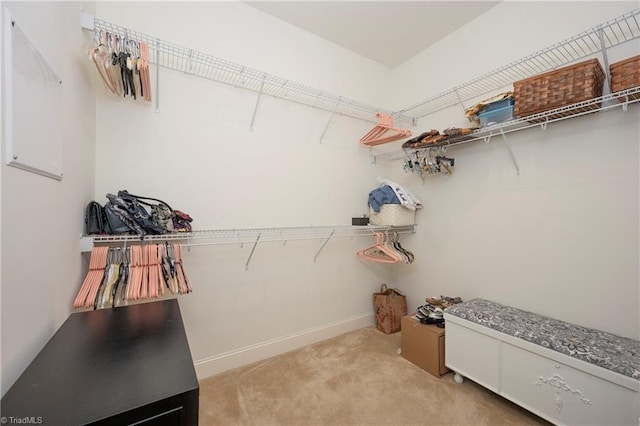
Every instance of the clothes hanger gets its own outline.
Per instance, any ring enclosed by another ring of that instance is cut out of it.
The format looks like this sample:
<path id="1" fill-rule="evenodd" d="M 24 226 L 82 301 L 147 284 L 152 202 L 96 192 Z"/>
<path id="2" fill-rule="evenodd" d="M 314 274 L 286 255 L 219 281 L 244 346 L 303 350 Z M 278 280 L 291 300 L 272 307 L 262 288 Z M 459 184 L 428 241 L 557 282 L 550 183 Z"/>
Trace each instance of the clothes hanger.
<path id="1" fill-rule="evenodd" d="M 116 34 L 112 34 L 110 46 L 111 46 L 111 65 L 109 69 L 112 78 L 116 87 L 116 94 L 120 96 L 124 96 L 124 89 L 123 84 L 119 58 L 119 51 L 121 43 L 121 38 Z"/>
<path id="2" fill-rule="evenodd" d="M 167 289 L 171 292 L 170 280 L 171 282 L 170 268 L 168 258 L 168 242 L 166 242 L 159 246 L 159 254 L 162 276 L 164 283 Z"/>
<path id="3" fill-rule="evenodd" d="M 128 278 L 128 267 L 126 241 L 125 239 L 123 249 L 119 253 L 120 256 L 119 261 L 119 270 L 118 272 L 119 278 L 113 288 L 112 295 L 112 308 L 120 305 L 125 299 L 125 293 L 126 285 Z"/>
<path id="4" fill-rule="evenodd" d="M 125 93 L 135 98 L 132 65 L 130 49 L 130 40 L 126 37 L 124 45 L 123 67 L 125 83 Z"/>
<path id="5" fill-rule="evenodd" d="M 158 281 L 157 272 L 157 255 L 154 251 L 155 245 L 153 244 L 149 244 L 145 246 L 147 263 L 148 287 L 148 298 L 157 298 L 158 296 L 157 279 Z"/>
<path id="6" fill-rule="evenodd" d="M 173 247 L 166 242 L 165 245 L 165 256 L 163 260 L 163 267 L 168 288 L 173 295 L 179 292 L 176 274 L 176 265 L 174 256 L 173 251 Z"/>
<path id="7" fill-rule="evenodd" d="M 410 137 L 412 134 L 410 130 L 393 127 L 393 119 L 390 115 L 382 113 L 376 113 L 379 123 L 362 138 L 360 140 L 361 145 L 373 146 L 395 141 L 406 137 Z M 393 133 L 389 135 L 385 135 L 390 132 Z"/>
<path id="8" fill-rule="evenodd" d="M 103 308 L 113 303 L 112 296 L 113 298 L 113 288 L 117 283 L 119 279 L 119 273 L 120 267 L 119 260 L 120 256 L 119 254 L 120 248 L 110 248 L 108 252 L 108 256 L 105 280 L 98 293 L 94 305 L 94 310 L 98 308 Z"/>
<path id="9" fill-rule="evenodd" d="M 115 93 L 115 87 L 109 75 L 108 67 L 109 59 L 109 53 L 104 41 L 106 41 L 106 35 L 101 29 L 96 41 L 97 46 L 91 51 L 90 57 L 96 68 L 100 77 L 108 88 L 110 90 Z"/>
<path id="10" fill-rule="evenodd" d="M 393 234 L 392 240 L 393 246 L 406 257 L 406 263 L 410 263 L 409 264 L 413 262 L 415 258 L 412 252 L 409 251 L 402 247 L 399 240 L 399 233 L 395 231 L 393 231 L 392 236 Z"/>
<path id="11" fill-rule="evenodd" d="M 154 257 L 153 263 L 155 271 L 155 283 L 156 289 L 158 296 L 164 295 L 164 284 L 162 266 L 162 245 L 156 244 L 152 253 Z"/>
<path id="12" fill-rule="evenodd" d="M 394 253 L 400 262 L 408 263 L 407 262 L 407 256 L 401 251 L 397 249 L 390 238 L 389 233 L 385 230 L 383 242 L 384 246 L 387 250 L 388 253 Z"/>
<path id="13" fill-rule="evenodd" d="M 376 244 L 365 249 L 359 251 L 355 254 L 368 260 L 385 263 L 398 263 L 403 261 L 402 257 L 395 251 L 386 246 L 383 233 L 376 233 Z"/>
<path id="14" fill-rule="evenodd" d="M 73 308 L 89 307 L 93 305 L 99 287 L 104 277 L 105 268 L 107 263 L 107 255 L 108 247 L 94 247 L 92 250 L 89 265 L 89 269 L 81 287 L 74 301 Z"/>
<path id="15" fill-rule="evenodd" d="M 186 294 L 192 291 L 192 289 L 186 273 L 184 269 L 182 261 L 181 248 L 180 244 L 174 244 L 174 250 L 176 258 L 176 271 L 180 290 L 180 294 Z"/>
<path id="16" fill-rule="evenodd" d="M 148 257 L 148 251 L 147 249 L 148 245 L 138 247 L 140 248 L 140 257 L 141 261 L 140 266 L 141 277 L 139 298 L 144 299 L 149 298 L 149 291 L 148 272 L 149 268 Z"/>
<path id="17" fill-rule="evenodd" d="M 130 249 L 131 256 L 130 279 L 127 290 L 127 294 L 126 298 L 129 300 L 136 300 L 140 298 L 140 295 L 142 283 L 142 263 L 141 246 L 132 246 Z"/>
<path id="18" fill-rule="evenodd" d="M 141 80 L 140 76 L 139 65 L 140 57 L 139 44 L 136 40 L 131 42 L 132 56 L 132 66 L 134 87 L 134 91 L 138 98 L 143 98 L 143 93 Z"/>
<path id="19" fill-rule="evenodd" d="M 111 89 L 114 94 L 118 94 L 119 90 L 118 82 L 119 68 L 114 64 L 113 55 L 114 57 L 113 49 L 115 37 L 112 33 L 106 32 L 105 35 L 105 40 L 106 54 L 104 60 L 107 77 L 109 78 Z"/>
<path id="20" fill-rule="evenodd" d="M 369 248 L 365 250 L 358 251 L 356 254 L 360 257 L 369 260 L 381 263 L 398 263 L 398 260 L 394 257 L 390 256 L 385 252 L 374 246 Z"/>
<path id="21" fill-rule="evenodd" d="M 143 97 L 146 101 L 151 102 L 151 98 L 150 79 L 148 63 L 148 45 L 145 43 L 139 43 L 140 53 L 140 60 L 138 63 L 140 73 L 140 77 L 142 85 Z"/>

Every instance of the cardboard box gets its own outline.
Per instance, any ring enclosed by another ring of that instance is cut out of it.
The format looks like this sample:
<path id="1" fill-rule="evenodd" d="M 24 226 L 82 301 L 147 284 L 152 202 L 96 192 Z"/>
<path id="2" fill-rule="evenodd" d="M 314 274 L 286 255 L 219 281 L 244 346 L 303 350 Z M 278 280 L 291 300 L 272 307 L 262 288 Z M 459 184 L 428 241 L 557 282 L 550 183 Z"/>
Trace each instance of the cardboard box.
<path id="1" fill-rule="evenodd" d="M 414 314 L 410 314 L 403 317 L 401 323 L 401 353 L 404 358 L 420 367 L 436 377 L 440 377 L 450 371 L 445 365 L 445 329 L 429 324 L 421 324 Z"/>

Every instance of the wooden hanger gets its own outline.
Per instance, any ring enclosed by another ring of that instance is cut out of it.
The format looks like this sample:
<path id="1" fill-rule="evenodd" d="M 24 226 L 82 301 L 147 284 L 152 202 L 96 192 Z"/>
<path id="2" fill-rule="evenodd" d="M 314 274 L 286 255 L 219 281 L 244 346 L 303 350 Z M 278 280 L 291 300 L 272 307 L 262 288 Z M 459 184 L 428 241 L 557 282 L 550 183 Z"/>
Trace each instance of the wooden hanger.
<path id="1" fill-rule="evenodd" d="M 96 68 L 101 78 L 110 91 L 116 94 L 116 87 L 109 73 L 110 52 L 107 43 L 108 35 L 100 30 L 100 35 L 96 41 L 98 45 L 90 52 L 90 57 Z"/>
<path id="2" fill-rule="evenodd" d="M 143 99 L 147 101 L 147 102 L 151 102 L 151 96 L 150 79 L 148 63 L 148 45 L 145 43 L 139 43 L 140 58 L 137 63 L 139 73 L 142 87 L 142 91 Z"/>
<path id="3" fill-rule="evenodd" d="M 95 247 L 92 249 L 89 266 L 89 270 L 77 295 L 74 301 L 73 308 L 89 307 L 93 305 L 100 286 L 104 278 L 105 269 L 107 265 L 107 257 L 108 247 Z"/>
<path id="4" fill-rule="evenodd" d="M 393 127 L 393 118 L 389 115 L 382 113 L 376 113 L 379 123 L 362 138 L 359 140 L 362 145 L 372 146 L 392 142 L 406 137 L 410 137 L 412 133 L 409 130 Z M 392 134 L 385 136 L 388 132 L 392 132 Z"/>

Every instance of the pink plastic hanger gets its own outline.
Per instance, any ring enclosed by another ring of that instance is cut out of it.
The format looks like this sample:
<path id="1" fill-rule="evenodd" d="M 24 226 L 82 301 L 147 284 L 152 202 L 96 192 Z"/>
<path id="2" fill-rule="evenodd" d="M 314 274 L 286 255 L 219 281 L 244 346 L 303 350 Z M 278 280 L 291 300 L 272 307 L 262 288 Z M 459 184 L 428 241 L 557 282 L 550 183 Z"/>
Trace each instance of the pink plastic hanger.
<path id="1" fill-rule="evenodd" d="M 391 142 L 411 136 L 412 134 L 410 130 L 393 127 L 393 118 L 389 115 L 382 113 L 376 113 L 379 123 L 362 138 L 360 140 L 361 145 L 373 146 Z M 383 136 L 389 132 L 393 132 L 391 135 Z"/>
<path id="2" fill-rule="evenodd" d="M 372 261 L 383 263 L 398 263 L 403 261 L 404 259 L 399 253 L 389 248 L 385 243 L 385 238 L 383 233 L 376 233 L 376 244 L 365 249 L 361 250 L 356 253 L 359 256 Z"/>

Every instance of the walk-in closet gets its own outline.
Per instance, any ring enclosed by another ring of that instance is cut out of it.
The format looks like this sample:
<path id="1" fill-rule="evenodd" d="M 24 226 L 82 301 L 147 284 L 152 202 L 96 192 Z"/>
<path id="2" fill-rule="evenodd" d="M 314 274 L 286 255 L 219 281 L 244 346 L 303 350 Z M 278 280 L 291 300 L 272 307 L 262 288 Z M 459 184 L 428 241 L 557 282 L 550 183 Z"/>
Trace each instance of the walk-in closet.
<path id="1" fill-rule="evenodd" d="M 183 407 L 198 411 L 196 385 L 200 383 L 200 424 L 255 423 L 248 390 L 224 386 L 240 382 L 247 367 L 274 358 L 273 378 L 286 377 L 298 364 L 321 365 L 320 350 L 326 360 L 353 349 L 354 355 L 342 364 L 367 365 L 357 354 L 358 344 L 415 367 L 400 356 L 400 333 L 385 335 L 377 331 L 372 295 L 384 284 L 405 294 L 408 313 L 416 312 L 430 298 L 480 299 L 635 341 L 640 338 L 640 81 L 622 90 L 612 84 L 610 66 L 640 56 L 640 7 L 637 1 L 496 2 L 2 2 L 2 99 L 1 246 L 2 393 L 3 397 L 48 343 L 73 314 L 94 313 L 90 328 L 130 320 L 108 313 L 130 304 L 140 316 L 159 317 L 162 313 L 144 304 L 161 303 L 170 325 L 148 338 L 149 346 L 174 341 L 172 358 L 191 359 L 183 377 L 171 376 Z M 481 124 L 470 120 L 467 111 L 490 97 L 514 91 L 514 83 L 595 58 L 603 71 L 600 94 L 579 103 Z M 180 232 L 156 235 L 86 235 L 85 216 L 88 202 L 107 203 L 120 190 L 160 199 L 191 220 Z M 460 356 L 436 378 L 427 373 L 429 385 L 442 390 L 440 405 L 454 404 L 457 393 L 481 392 L 484 399 L 467 406 L 505 404 L 508 422 L 572 423 L 536 409 L 504 393 L 504 373 L 495 389 L 458 364 Z M 356 383 L 355 375 L 324 377 L 319 367 L 299 373 L 288 399 L 316 394 L 318 405 L 346 398 L 332 393 Z M 406 20 L 406 42 L 365 43 L 368 34 L 384 34 L 386 28 L 366 27 L 366 17 L 379 10 L 395 31 L 402 28 L 398 17 L 410 10 L 441 35 L 430 44 L 418 42 L 412 20 Z M 132 293 L 129 301 L 114 285 L 98 290 L 106 266 L 133 260 L 158 284 Z M 375 222 L 370 193 L 385 184 L 395 189 L 410 218 L 393 224 Z M 339 424 L 340 409 L 313 412 L 314 417 L 299 417 L 295 408 L 275 404 L 261 424 Z M 215 418 L 215 389 L 247 397 L 237 417 Z M 359 423 L 354 413 L 368 409 L 364 403 L 344 411 L 344 424 L 413 424 L 410 416 L 390 417 L 379 411 Z M 163 255 L 185 272 L 172 288 L 163 286 Z M 418 386 L 422 379 L 405 372 L 395 374 L 399 386 Z M 272 390 L 264 376 L 251 385 L 266 392 L 252 402 L 257 408 Z M 128 337 L 142 341 L 154 326 L 151 318 Z M 198 416 L 177 414 L 167 405 L 168 421 L 198 422 Z M 360 38 L 339 33 L 348 16 Z M 409 391 L 397 409 L 409 413 L 415 395 Z M 635 364 L 636 376 L 619 379 L 637 388 L 640 367 Z M 437 417 L 439 423 L 457 424 L 470 418 Z M 579 403 L 590 408 L 599 398 L 583 394 Z M 565 382 L 557 392 L 589 386 Z M 144 374 L 146 355 L 132 362 Z M 319 379 L 324 393 L 304 387 Z M 456 384 L 454 365 L 468 380 Z M 501 351 L 511 340 L 495 336 Z M 330 19 L 336 19 L 329 33 L 320 33 Z M 217 377 L 226 378 L 206 388 L 202 384 Z M 562 404 L 554 400 L 550 411 L 560 413 Z M 131 394 L 148 395 L 143 391 L 132 385 Z M 453 342 L 459 352 L 474 352 Z M 33 421 L 43 414 L 25 412 Z M 353 225 L 368 216 L 369 225 Z M 157 389 L 172 385 L 158 380 Z M 490 424 L 491 415 L 476 424 Z M 485 338 L 469 334 L 466 341 Z M 384 371 L 387 361 L 374 365 Z"/>

